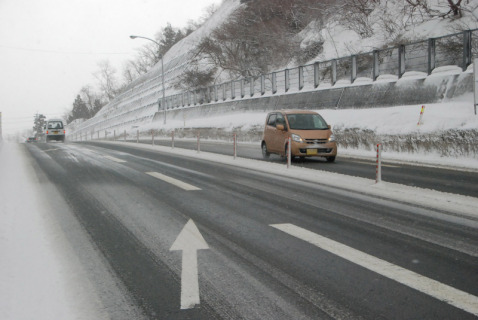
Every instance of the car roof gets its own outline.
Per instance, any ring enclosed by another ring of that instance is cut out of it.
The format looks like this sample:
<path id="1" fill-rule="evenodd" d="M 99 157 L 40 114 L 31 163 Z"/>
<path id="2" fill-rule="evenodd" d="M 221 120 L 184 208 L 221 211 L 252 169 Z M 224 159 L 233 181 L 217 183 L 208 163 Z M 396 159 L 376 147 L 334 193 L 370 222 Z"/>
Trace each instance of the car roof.
<path id="1" fill-rule="evenodd" d="M 310 110 L 291 109 L 290 109 L 286 109 L 282 110 L 278 110 L 273 112 L 280 112 L 284 114 L 317 114 L 317 112 Z M 272 111 L 271 113 L 273 113 Z"/>
<path id="2" fill-rule="evenodd" d="M 54 122 L 59 121 L 63 122 L 63 120 L 61 119 L 51 119 L 47 120 L 47 122 L 56 121 Z"/>

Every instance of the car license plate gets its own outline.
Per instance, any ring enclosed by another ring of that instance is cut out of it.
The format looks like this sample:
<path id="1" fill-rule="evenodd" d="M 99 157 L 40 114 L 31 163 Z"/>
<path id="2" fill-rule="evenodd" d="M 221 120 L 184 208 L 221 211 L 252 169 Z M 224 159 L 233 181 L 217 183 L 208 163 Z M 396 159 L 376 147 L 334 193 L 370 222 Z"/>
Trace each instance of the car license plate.
<path id="1" fill-rule="evenodd" d="M 316 149 L 307 149 L 307 155 L 316 155 L 318 154 L 318 150 Z"/>
<path id="2" fill-rule="evenodd" d="M 60 132 L 58 131 L 53 131 L 54 134 L 58 134 Z"/>

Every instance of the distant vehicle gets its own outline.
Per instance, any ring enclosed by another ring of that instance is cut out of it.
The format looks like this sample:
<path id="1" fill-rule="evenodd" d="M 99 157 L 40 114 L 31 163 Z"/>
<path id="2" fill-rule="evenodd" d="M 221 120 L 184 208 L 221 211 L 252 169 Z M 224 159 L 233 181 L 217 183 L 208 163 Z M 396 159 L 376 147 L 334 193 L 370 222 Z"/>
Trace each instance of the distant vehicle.
<path id="1" fill-rule="evenodd" d="M 271 112 L 267 116 L 261 145 L 263 157 L 267 160 L 272 152 L 286 157 L 289 146 L 287 138 L 291 137 L 291 157 L 325 157 L 328 162 L 334 162 L 337 154 L 337 147 L 334 134 L 332 133 L 331 128 L 321 116 L 317 112 L 301 110 L 284 110 Z"/>
<path id="2" fill-rule="evenodd" d="M 60 119 L 51 119 L 46 122 L 45 129 L 45 138 L 47 143 L 52 140 L 58 141 L 65 142 L 65 131 L 63 123 L 64 122 Z"/>
<path id="3" fill-rule="evenodd" d="M 28 138 L 27 138 L 26 142 L 29 143 L 38 142 L 37 138 L 35 137 L 30 137 Z"/>

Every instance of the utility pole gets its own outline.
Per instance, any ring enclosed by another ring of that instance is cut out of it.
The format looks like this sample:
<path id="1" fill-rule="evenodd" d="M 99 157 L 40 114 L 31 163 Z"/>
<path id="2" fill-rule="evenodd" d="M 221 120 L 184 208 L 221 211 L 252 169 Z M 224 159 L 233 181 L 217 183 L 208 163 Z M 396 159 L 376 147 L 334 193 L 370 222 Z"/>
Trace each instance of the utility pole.
<path id="1" fill-rule="evenodd" d="M 4 140 L 3 139 L 2 130 L 2 112 L 0 112 L 0 141 Z"/>

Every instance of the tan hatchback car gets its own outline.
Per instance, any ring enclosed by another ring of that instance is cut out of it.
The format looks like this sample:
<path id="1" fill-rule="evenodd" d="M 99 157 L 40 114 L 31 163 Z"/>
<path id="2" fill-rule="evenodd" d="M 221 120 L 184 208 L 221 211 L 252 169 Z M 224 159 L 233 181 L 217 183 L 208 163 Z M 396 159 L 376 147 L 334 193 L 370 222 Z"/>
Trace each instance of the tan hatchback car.
<path id="1" fill-rule="evenodd" d="M 334 134 L 332 133 L 331 128 L 321 116 L 317 112 L 301 110 L 285 110 L 270 112 L 267 116 L 261 145 L 263 157 L 266 159 L 273 153 L 283 156 L 287 156 L 288 142 L 288 138 L 291 137 L 291 156 L 306 157 L 325 157 L 328 162 L 334 162 L 337 154 L 337 147 Z"/>

